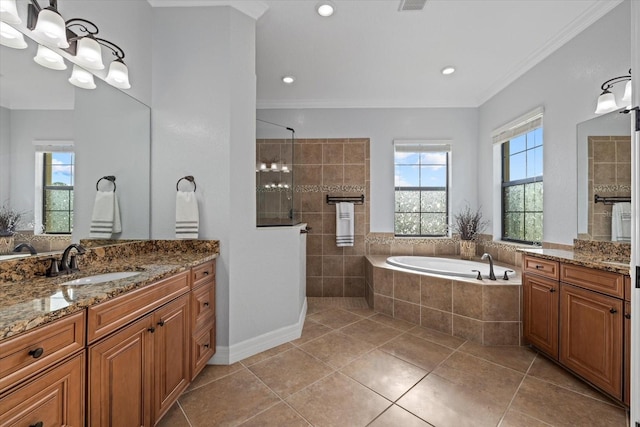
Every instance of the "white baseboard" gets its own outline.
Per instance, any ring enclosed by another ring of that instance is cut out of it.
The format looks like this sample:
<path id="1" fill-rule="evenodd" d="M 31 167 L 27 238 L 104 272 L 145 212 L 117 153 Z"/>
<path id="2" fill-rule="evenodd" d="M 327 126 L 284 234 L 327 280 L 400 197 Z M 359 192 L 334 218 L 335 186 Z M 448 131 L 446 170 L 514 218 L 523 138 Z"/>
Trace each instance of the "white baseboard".
<path id="1" fill-rule="evenodd" d="M 304 324 L 307 310 L 307 300 L 305 299 L 297 323 L 292 325 L 286 326 L 281 328 L 230 346 L 216 346 L 216 354 L 206 363 L 212 365 L 229 365 L 269 349 L 296 339 L 300 338 Z"/>

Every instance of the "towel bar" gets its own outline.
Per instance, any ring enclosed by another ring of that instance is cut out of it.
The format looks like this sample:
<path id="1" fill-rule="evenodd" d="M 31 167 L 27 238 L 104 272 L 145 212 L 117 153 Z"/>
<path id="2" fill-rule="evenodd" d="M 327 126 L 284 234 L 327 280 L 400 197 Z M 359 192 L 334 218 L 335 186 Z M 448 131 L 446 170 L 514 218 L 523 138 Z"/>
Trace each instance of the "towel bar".
<path id="1" fill-rule="evenodd" d="M 602 203 L 606 205 L 610 205 L 615 203 L 626 202 L 631 202 L 631 197 L 617 196 L 605 197 L 597 195 L 594 195 L 594 203 Z"/>
<path id="2" fill-rule="evenodd" d="M 182 180 L 186 180 L 192 183 L 194 187 L 193 190 L 195 192 L 197 187 L 195 182 L 195 178 L 192 176 L 184 176 L 177 181 L 176 186 L 176 190 L 179 191 L 179 184 Z"/>
<path id="3" fill-rule="evenodd" d="M 99 184 L 102 180 L 106 180 L 111 182 L 113 185 L 114 186 L 113 190 L 115 193 L 116 189 L 116 182 L 115 184 L 116 177 L 114 176 L 104 176 L 98 180 L 96 184 L 96 191 L 99 191 Z"/>
<path id="4" fill-rule="evenodd" d="M 332 205 L 330 204 L 335 204 L 341 202 L 347 202 L 357 204 L 363 204 L 365 196 L 364 195 L 356 196 L 332 196 L 326 195 L 326 203 Z"/>

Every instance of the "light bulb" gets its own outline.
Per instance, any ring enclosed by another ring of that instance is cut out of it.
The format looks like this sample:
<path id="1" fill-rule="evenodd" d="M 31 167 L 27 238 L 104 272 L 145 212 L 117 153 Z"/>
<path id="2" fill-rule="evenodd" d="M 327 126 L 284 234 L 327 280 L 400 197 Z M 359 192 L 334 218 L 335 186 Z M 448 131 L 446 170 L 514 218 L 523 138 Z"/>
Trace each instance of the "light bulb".
<path id="1" fill-rule="evenodd" d="M 96 87 L 93 76 L 90 72 L 82 68 L 77 65 L 74 65 L 72 75 L 69 79 L 70 83 L 77 87 L 85 89 L 95 89 Z"/>
<path id="2" fill-rule="evenodd" d="M 99 43 L 91 37 L 86 36 L 77 41 L 77 45 L 76 62 L 83 67 L 94 70 L 101 70 L 105 68 L 102 59 L 102 52 Z"/>
<path id="3" fill-rule="evenodd" d="M 57 47 L 64 48 L 68 48 L 69 44 L 66 37 L 66 28 L 64 19 L 54 10 L 47 8 L 48 9 L 43 9 L 39 12 L 36 25 L 33 31 L 33 33 L 41 37 L 44 43 Z"/>
<path id="4" fill-rule="evenodd" d="M 20 49 L 25 49 L 28 45 L 24 39 L 23 34 L 9 25 L 4 22 L 0 22 L 0 44 L 11 48 Z"/>
<path id="5" fill-rule="evenodd" d="M 125 63 L 120 59 L 115 59 L 110 65 L 107 77 L 106 76 L 105 81 L 115 87 L 122 89 L 127 89 L 131 88 L 128 75 L 128 69 Z"/>
<path id="6" fill-rule="evenodd" d="M 21 24 L 22 21 L 17 12 L 16 0 L 0 0 L 0 21 L 2 21 L 11 24 Z"/>
<path id="7" fill-rule="evenodd" d="M 47 68 L 57 70 L 65 70 L 67 67 L 62 56 L 50 49 L 42 45 L 38 45 L 37 54 L 34 58 L 34 61 L 40 65 Z"/>

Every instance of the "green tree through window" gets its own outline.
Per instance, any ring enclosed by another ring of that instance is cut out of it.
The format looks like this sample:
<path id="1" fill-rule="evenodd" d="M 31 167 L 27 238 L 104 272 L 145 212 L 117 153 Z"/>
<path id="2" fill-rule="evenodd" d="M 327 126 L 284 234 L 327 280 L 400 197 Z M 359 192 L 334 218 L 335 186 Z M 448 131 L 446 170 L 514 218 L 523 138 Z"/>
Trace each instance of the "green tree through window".
<path id="1" fill-rule="evenodd" d="M 538 243 L 542 241 L 543 235 L 543 128 L 539 127 L 502 143 L 502 167 L 503 172 L 502 187 L 502 239 L 525 243 Z"/>
<path id="2" fill-rule="evenodd" d="M 449 150 L 448 145 L 410 144 L 396 144 L 394 156 L 395 170 L 395 236 L 446 236 L 448 232 L 448 180 Z"/>
<path id="3" fill-rule="evenodd" d="M 70 234 L 73 229 L 73 223 L 74 167 L 74 153 L 70 152 L 45 152 L 43 156 L 43 224 L 45 233 L 54 234 Z"/>

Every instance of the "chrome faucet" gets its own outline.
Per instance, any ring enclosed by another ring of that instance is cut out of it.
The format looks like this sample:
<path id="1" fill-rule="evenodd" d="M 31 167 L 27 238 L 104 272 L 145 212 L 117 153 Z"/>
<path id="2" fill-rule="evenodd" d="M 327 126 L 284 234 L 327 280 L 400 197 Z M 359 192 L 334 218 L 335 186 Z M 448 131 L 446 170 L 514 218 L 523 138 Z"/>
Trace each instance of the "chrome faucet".
<path id="1" fill-rule="evenodd" d="M 80 245 L 75 243 L 70 245 L 64 250 L 59 266 L 59 270 L 62 272 L 70 273 L 74 271 L 78 271 L 77 263 L 75 259 L 76 255 L 71 255 L 71 259 L 69 259 L 69 255 L 72 249 L 76 249 L 76 250 L 79 255 L 83 255 L 85 253 L 85 249 Z"/>
<path id="2" fill-rule="evenodd" d="M 490 268 L 489 275 L 489 280 L 496 280 L 496 277 L 494 271 L 493 259 L 491 255 L 488 253 L 484 253 L 481 258 L 483 260 L 488 259 Z"/>
<path id="3" fill-rule="evenodd" d="M 36 250 L 31 244 L 27 243 L 21 243 L 17 245 L 16 245 L 12 252 L 21 252 L 23 248 L 27 248 L 29 251 L 31 255 L 37 255 L 37 251 Z"/>

